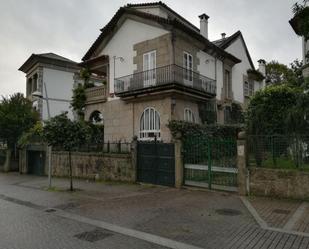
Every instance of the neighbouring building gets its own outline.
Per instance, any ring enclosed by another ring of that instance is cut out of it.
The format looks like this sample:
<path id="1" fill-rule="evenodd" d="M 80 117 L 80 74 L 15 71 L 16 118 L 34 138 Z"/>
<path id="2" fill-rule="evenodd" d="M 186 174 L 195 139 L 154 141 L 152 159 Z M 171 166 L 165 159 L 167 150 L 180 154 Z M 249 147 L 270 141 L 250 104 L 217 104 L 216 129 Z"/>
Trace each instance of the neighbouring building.
<path id="1" fill-rule="evenodd" d="M 78 73 L 80 68 L 76 62 L 53 53 L 45 53 L 41 54 L 32 54 L 19 69 L 26 74 L 26 97 L 30 99 L 33 103 L 33 107 L 38 111 L 42 120 L 47 120 L 49 115 L 47 103 L 49 104 L 50 114 L 51 117 L 62 113 L 63 112 L 68 112 L 68 116 L 73 119 L 74 115 L 70 107 L 70 103 L 72 96 L 72 92 L 74 85 L 79 81 Z M 43 98 L 33 97 L 33 92 L 37 92 L 41 93 Z M 49 99 L 48 103 L 45 98 Z"/>
<path id="2" fill-rule="evenodd" d="M 296 14 L 289 22 L 296 34 L 302 37 L 302 57 L 304 66 L 303 67 L 303 73 L 304 77 L 309 77 L 309 40 L 306 40 L 304 36 L 301 32 L 300 26 L 301 24 L 301 17 L 300 13 L 298 14 Z M 308 19 L 309 12 L 309 8 L 308 4 L 309 4 L 307 1 L 307 5 L 302 12 L 307 12 L 307 17 Z"/>
<path id="3" fill-rule="evenodd" d="M 213 41 L 214 44 L 229 53 L 235 56 L 241 60 L 241 62 L 232 67 L 231 72 L 225 72 L 224 78 L 225 82 L 229 81 L 224 88 L 223 86 L 221 93 L 217 89 L 218 117 L 218 121 L 222 123 L 226 122 L 228 113 L 231 111 L 231 104 L 237 102 L 235 103 L 240 103 L 244 107 L 246 106 L 250 98 L 254 93 L 256 91 L 264 87 L 263 82 L 257 82 L 251 79 L 247 71 L 249 70 L 255 70 L 255 68 L 245 41 L 241 31 L 237 31 L 232 36 L 227 37 L 225 32 L 221 34 L 221 39 Z M 265 66 L 266 62 L 263 60 L 259 60 L 259 71 L 265 76 Z M 218 75 L 221 72 L 217 70 Z M 229 80 L 225 78 L 231 78 Z"/>
<path id="4" fill-rule="evenodd" d="M 224 116 L 230 115 L 226 107 L 234 103 L 238 103 L 245 107 L 246 100 L 253 94 L 254 90 L 262 87 L 260 83 L 254 82 L 248 78 L 247 69 L 255 70 L 250 55 L 243 37 L 240 31 L 231 36 L 212 42 L 208 38 L 208 21 L 209 17 L 205 14 L 200 15 L 200 28 L 197 28 L 162 2 L 129 5 L 120 8 L 107 25 L 101 29 L 101 33 L 82 59 L 80 66 L 87 68 L 97 77 L 103 77 L 106 81 L 106 85 L 86 90 L 92 92 L 87 101 L 85 118 L 90 120 L 94 114 L 101 113 L 104 123 L 105 140 L 113 141 L 118 140 L 131 140 L 133 136 L 137 136 L 140 140 L 148 140 L 156 138 L 167 142 L 171 140 L 171 134 L 167 126 L 169 120 L 181 120 L 198 123 L 208 122 L 207 112 L 201 110 L 208 106 L 218 109 L 218 122 L 223 123 L 228 119 Z"/>

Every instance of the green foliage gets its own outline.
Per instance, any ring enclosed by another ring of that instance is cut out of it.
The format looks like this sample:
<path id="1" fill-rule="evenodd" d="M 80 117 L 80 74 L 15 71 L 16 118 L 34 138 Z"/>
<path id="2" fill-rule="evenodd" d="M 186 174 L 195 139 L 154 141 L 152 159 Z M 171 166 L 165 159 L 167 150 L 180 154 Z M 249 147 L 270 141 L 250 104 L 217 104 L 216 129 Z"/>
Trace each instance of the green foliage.
<path id="1" fill-rule="evenodd" d="M 23 147 L 30 143 L 38 142 L 42 143 L 43 141 L 43 127 L 42 122 L 38 121 L 36 124 L 27 131 L 22 134 L 18 141 L 18 145 L 19 147 Z"/>
<path id="2" fill-rule="evenodd" d="M 292 120 L 288 121 L 289 126 L 287 126 L 287 118 L 290 112 L 294 110 L 293 108 L 297 102 L 299 97 L 303 95 L 302 91 L 296 88 L 292 88 L 286 85 L 271 85 L 262 90 L 255 93 L 250 102 L 247 110 L 246 121 L 246 125 L 248 134 L 261 135 L 285 134 L 287 129 L 292 124 Z"/>
<path id="3" fill-rule="evenodd" d="M 47 142 L 49 146 L 62 146 L 65 150 L 70 151 L 79 146 L 87 142 L 88 136 L 88 127 L 84 122 L 72 121 L 67 117 L 67 113 L 63 113 L 50 119 L 51 120 L 47 121 L 43 129 L 44 137 Z"/>
<path id="4" fill-rule="evenodd" d="M 35 111 L 34 111 L 32 107 L 32 103 L 27 99 L 21 93 L 17 93 L 12 95 L 8 98 L 3 97 L 0 106 L 0 139 L 3 140 L 8 144 L 9 148 L 13 149 L 19 138 L 23 133 L 31 128 L 39 119 L 39 114 Z"/>
<path id="5" fill-rule="evenodd" d="M 231 124 L 240 124 L 244 123 L 244 115 L 243 110 L 240 104 L 236 103 L 232 103 L 231 108 Z"/>
<path id="6" fill-rule="evenodd" d="M 186 137 L 195 136 L 204 136 L 220 138 L 236 138 L 238 133 L 241 131 L 242 127 L 238 125 L 210 125 L 204 124 L 204 125 L 187 122 L 183 121 L 174 120 L 170 121 L 169 120 L 168 128 L 169 128 L 171 132 L 173 137 L 178 137 L 179 135 L 181 139 L 185 139 Z"/>
<path id="7" fill-rule="evenodd" d="M 306 7 L 306 2 L 307 4 L 308 0 L 303 0 L 303 2 L 302 4 L 296 3 L 293 5 L 292 10 L 294 14 L 294 16 L 297 20 L 298 29 L 299 29 L 301 35 L 304 36 L 306 41 L 309 39 L 309 7 Z"/>
<path id="8" fill-rule="evenodd" d="M 104 126 L 102 125 L 93 124 L 88 122 L 88 123 L 85 124 L 88 126 L 87 133 L 87 143 L 94 144 L 100 144 L 104 143 Z"/>
<path id="9" fill-rule="evenodd" d="M 288 68 L 287 66 L 276 61 L 272 61 L 266 64 L 266 82 L 268 85 L 273 84 L 271 85 L 278 84 L 286 84 L 295 85 L 296 77 L 292 69 Z"/>
<path id="10" fill-rule="evenodd" d="M 87 68 L 82 68 L 80 71 L 80 76 L 84 81 L 85 86 L 88 82 L 89 82 L 91 74 L 89 69 Z"/>
<path id="11" fill-rule="evenodd" d="M 198 107 L 199 111 L 199 115 L 203 124 L 214 124 L 217 122 L 217 118 L 216 107 L 215 109 L 216 102 L 214 101 L 210 102 L 202 103 L 199 103 Z"/>
<path id="12" fill-rule="evenodd" d="M 83 120 L 84 118 L 84 114 L 86 103 L 86 99 L 85 86 L 79 83 L 77 87 L 73 89 L 73 95 L 71 105 L 74 111 L 76 111 L 77 115 L 78 115 L 80 120 Z"/>
<path id="13" fill-rule="evenodd" d="M 260 72 L 254 69 L 248 69 L 247 72 L 249 79 L 252 80 L 259 82 L 263 81 L 265 79 L 264 75 Z"/>
<path id="14" fill-rule="evenodd" d="M 48 145 L 53 146 L 62 146 L 65 150 L 69 152 L 69 161 L 70 183 L 70 190 L 73 191 L 72 168 L 71 151 L 87 142 L 88 137 L 86 136 L 90 133 L 87 132 L 89 128 L 87 126 L 84 122 L 72 121 L 67 117 L 67 113 L 62 114 L 52 118 L 48 121 L 46 123 L 43 130 L 45 140 L 47 141 Z"/>
<path id="15" fill-rule="evenodd" d="M 297 94 L 297 98 L 294 104 L 290 107 L 289 107 L 285 122 L 286 132 L 288 134 L 300 135 L 307 134 L 309 131 L 309 124 L 307 118 L 308 116 L 309 118 L 309 97 L 308 93 L 302 93 L 302 92 Z"/>

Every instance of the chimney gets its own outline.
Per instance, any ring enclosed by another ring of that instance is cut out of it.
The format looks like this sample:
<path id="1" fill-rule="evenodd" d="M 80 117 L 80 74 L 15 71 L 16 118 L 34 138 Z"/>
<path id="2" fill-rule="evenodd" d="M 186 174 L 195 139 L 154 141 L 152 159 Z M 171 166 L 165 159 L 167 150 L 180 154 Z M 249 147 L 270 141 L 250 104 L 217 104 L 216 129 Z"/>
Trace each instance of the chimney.
<path id="1" fill-rule="evenodd" d="M 208 39 L 208 22 L 209 16 L 204 13 L 205 14 L 203 14 L 199 16 L 200 20 L 200 34 L 203 36 L 207 39 Z"/>
<path id="2" fill-rule="evenodd" d="M 266 74 L 266 61 L 264 59 L 260 59 L 259 61 L 258 59 L 259 67 L 258 71 L 261 73 L 265 76 Z"/>
<path id="3" fill-rule="evenodd" d="M 225 39 L 226 37 L 226 33 L 221 33 L 222 39 Z"/>

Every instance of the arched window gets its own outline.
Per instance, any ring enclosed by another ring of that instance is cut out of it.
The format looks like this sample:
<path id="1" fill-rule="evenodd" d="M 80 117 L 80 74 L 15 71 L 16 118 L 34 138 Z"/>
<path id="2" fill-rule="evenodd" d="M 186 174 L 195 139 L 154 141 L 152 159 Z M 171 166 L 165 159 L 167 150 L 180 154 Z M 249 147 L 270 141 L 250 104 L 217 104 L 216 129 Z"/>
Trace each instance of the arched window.
<path id="1" fill-rule="evenodd" d="M 160 116 L 158 112 L 153 107 L 149 107 L 144 110 L 144 111 L 141 116 L 140 123 L 140 139 L 143 140 L 148 140 L 153 139 L 156 137 L 158 140 L 160 137 Z"/>
<path id="2" fill-rule="evenodd" d="M 195 118 L 193 113 L 191 109 L 189 108 L 185 108 L 184 111 L 184 121 L 189 122 L 195 123 Z"/>
<path id="3" fill-rule="evenodd" d="M 96 110 L 97 111 L 92 112 L 90 116 L 89 121 L 93 124 L 103 124 L 103 116 L 101 112 Z"/>

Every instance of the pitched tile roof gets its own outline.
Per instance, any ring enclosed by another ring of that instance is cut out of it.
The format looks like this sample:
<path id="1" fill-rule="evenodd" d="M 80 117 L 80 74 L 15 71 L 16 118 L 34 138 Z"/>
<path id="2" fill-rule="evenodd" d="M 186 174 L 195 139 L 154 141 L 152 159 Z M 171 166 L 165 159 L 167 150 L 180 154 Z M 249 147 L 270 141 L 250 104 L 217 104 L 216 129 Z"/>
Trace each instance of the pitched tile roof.
<path id="1" fill-rule="evenodd" d="M 79 68 L 77 62 L 71 60 L 62 56 L 58 55 L 54 53 L 44 53 L 40 54 L 32 54 L 23 64 L 18 70 L 22 71 L 22 72 L 26 73 L 36 64 L 40 62 L 47 64 L 57 65 L 58 66 L 62 67 L 66 67 L 74 69 L 78 69 Z"/>

